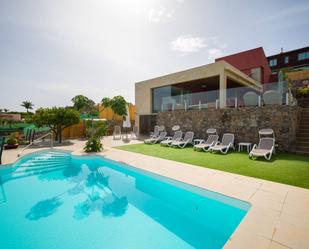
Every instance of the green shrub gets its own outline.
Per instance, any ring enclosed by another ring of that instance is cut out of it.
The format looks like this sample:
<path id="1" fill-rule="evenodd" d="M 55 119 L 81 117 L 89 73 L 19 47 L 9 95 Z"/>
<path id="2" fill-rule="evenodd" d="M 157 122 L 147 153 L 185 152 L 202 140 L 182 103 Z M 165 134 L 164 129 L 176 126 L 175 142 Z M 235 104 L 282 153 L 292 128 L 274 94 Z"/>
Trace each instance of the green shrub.
<path id="1" fill-rule="evenodd" d="M 106 135 L 107 129 L 107 125 L 105 121 L 99 121 L 87 120 L 85 124 L 86 126 L 86 134 L 88 138 L 90 137 L 94 137 L 101 138 Z"/>
<path id="2" fill-rule="evenodd" d="M 86 147 L 85 145 L 84 150 L 86 152 L 100 152 L 103 148 L 103 146 L 100 140 L 100 138 L 96 137 L 90 137 L 86 143 Z"/>
<path id="3" fill-rule="evenodd" d="M 17 134 L 14 132 L 15 133 L 11 133 L 6 142 L 8 145 L 13 145 L 18 144 Z"/>
<path id="4" fill-rule="evenodd" d="M 309 88 L 307 87 L 303 87 L 305 88 L 301 88 L 297 89 L 297 93 L 300 95 L 306 96 L 309 95 Z"/>

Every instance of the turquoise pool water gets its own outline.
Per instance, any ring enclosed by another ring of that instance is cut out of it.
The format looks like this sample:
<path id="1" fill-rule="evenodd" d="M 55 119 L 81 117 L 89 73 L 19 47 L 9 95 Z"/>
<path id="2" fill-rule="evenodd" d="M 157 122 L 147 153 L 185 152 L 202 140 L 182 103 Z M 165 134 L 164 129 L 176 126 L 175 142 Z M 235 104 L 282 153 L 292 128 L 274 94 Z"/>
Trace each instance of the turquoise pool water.
<path id="1" fill-rule="evenodd" d="M 142 171 L 120 163 L 95 156 L 73 156 L 69 153 L 56 150 L 32 154 L 25 156 L 9 169 L 0 169 L 0 248 L 11 249 L 127 249 L 201 248 L 212 249 L 222 248 L 245 215 L 249 208 L 249 204 L 241 201 Z"/>

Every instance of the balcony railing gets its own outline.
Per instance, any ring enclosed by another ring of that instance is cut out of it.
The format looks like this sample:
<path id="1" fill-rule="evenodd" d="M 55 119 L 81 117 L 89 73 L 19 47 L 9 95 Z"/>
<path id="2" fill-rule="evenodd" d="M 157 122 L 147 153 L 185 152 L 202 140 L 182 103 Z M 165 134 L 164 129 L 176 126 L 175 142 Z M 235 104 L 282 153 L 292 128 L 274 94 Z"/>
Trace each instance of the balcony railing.
<path id="1" fill-rule="evenodd" d="M 293 100 L 292 95 L 288 88 L 288 82 L 278 82 L 280 83 L 275 83 L 263 84 L 263 91 L 257 91 L 251 88 L 247 87 L 240 87 L 230 88 L 226 89 L 226 107 L 230 107 L 234 108 L 246 106 L 280 105 L 293 105 Z M 220 90 L 211 90 L 213 91 L 208 91 L 164 97 L 161 98 L 161 111 L 187 110 L 194 109 L 219 108 L 220 104 L 219 98 L 220 98 Z"/>

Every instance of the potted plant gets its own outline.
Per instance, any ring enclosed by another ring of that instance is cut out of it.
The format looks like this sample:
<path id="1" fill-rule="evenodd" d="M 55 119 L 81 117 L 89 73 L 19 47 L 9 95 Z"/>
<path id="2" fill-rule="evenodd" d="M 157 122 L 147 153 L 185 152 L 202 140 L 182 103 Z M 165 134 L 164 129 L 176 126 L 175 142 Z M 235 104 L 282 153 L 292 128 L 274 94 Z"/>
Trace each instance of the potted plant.
<path id="1" fill-rule="evenodd" d="M 300 87 L 302 88 L 298 88 L 297 91 L 298 96 L 305 98 L 305 97 L 309 97 L 309 87 Z"/>
<path id="2" fill-rule="evenodd" d="M 5 149 L 14 149 L 18 147 L 19 146 L 18 141 L 16 134 L 17 133 L 11 133 L 4 146 Z"/>

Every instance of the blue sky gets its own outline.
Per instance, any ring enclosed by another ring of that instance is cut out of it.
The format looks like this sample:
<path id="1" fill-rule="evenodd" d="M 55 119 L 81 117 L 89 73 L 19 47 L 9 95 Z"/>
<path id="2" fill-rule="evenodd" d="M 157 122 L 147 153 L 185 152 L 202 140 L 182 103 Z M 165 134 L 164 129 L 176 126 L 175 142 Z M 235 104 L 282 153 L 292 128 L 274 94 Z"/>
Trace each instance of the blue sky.
<path id="1" fill-rule="evenodd" d="M 214 58 L 257 47 L 263 46 L 267 55 L 280 52 L 281 46 L 285 51 L 309 45 L 309 1 L 265 0 L 254 1 L 226 0 L 209 1 L 187 0 L 82 0 L 0 0 L 0 108 L 8 108 L 12 110 L 22 110 L 20 103 L 25 100 L 31 100 L 38 107 L 71 105 L 70 99 L 77 94 L 83 94 L 98 102 L 105 96 L 123 95 L 129 102 L 134 102 L 134 82 L 213 62 Z"/>

